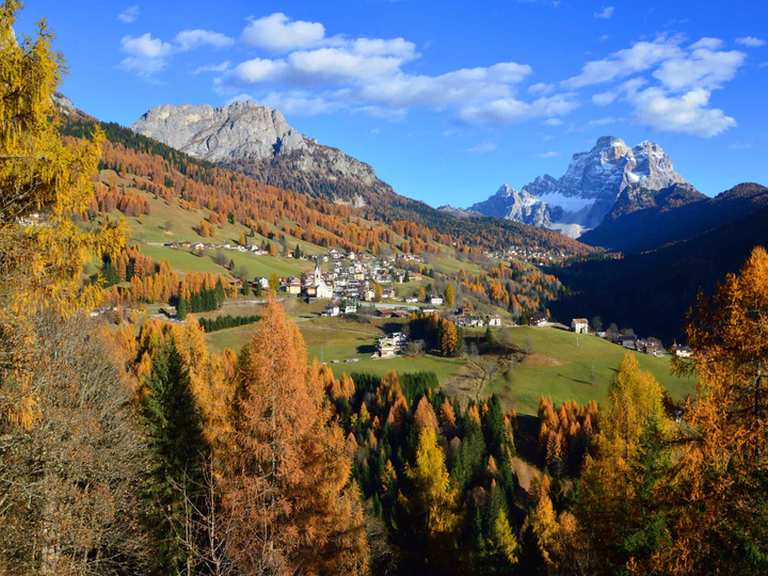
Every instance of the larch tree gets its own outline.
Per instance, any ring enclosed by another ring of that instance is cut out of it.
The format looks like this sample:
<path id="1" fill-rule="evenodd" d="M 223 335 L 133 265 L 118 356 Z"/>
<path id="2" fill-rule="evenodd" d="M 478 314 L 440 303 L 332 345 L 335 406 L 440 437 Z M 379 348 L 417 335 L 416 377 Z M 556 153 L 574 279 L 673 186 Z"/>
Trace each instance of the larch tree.
<path id="1" fill-rule="evenodd" d="M 439 572 L 439 568 L 446 560 L 445 554 L 453 549 L 455 533 L 460 521 L 458 501 L 459 495 L 453 484 L 446 467 L 444 454 L 437 442 L 437 432 L 435 426 L 427 426 L 421 429 L 413 465 L 406 465 L 405 475 L 408 484 L 399 496 L 400 504 L 404 517 L 402 522 L 404 538 L 408 541 L 407 547 L 412 548 L 415 541 L 421 543 L 418 548 L 424 557 L 410 559 L 427 571 L 431 570 Z"/>
<path id="2" fill-rule="evenodd" d="M 444 295 L 445 299 L 445 303 L 449 308 L 453 308 L 456 303 L 456 290 L 453 284 L 449 283 L 446 287 Z"/>
<path id="3" fill-rule="evenodd" d="M 657 513 L 656 494 L 669 461 L 662 447 L 671 432 L 672 424 L 664 413 L 662 405 L 662 388 L 651 374 L 640 369 L 635 355 L 626 353 L 609 389 L 607 403 L 600 417 L 600 431 L 594 442 L 594 455 L 586 457 L 580 480 L 579 499 L 576 508 L 581 529 L 596 563 L 589 569 L 596 574 L 609 574 L 629 570 L 630 566 L 646 565 L 667 538 L 665 515 Z"/>
<path id="4" fill-rule="evenodd" d="M 655 569 L 670 574 L 695 574 L 705 572 L 727 572 L 745 574 L 759 574 L 768 571 L 768 352 L 768 254 L 764 248 L 756 247 L 739 274 L 729 274 L 711 298 L 700 296 L 691 313 L 687 333 L 694 357 L 679 368 L 698 375 L 697 397 L 686 404 L 683 417 L 686 424 L 676 442 L 682 446 L 675 472 L 665 492 L 665 503 L 673 517 L 671 543 L 656 558 Z"/>
<path id="5" fill-rule="evenodd" d="M 308 369 L 305 344 L 298 329 L 277 302 L 270 299 L 251 339 L 240 355 L 240 388 L 234 423 L 234 445 L 224 486 L 224 504 L 230 527 L 228 553 L 243 574 L 365 574 L 367 569 L 368 556 L 359 491 L 351 480 L 351 462 L 341 429 L 333 422 L 324 398 L 324 390 L 317 369 Z"/>

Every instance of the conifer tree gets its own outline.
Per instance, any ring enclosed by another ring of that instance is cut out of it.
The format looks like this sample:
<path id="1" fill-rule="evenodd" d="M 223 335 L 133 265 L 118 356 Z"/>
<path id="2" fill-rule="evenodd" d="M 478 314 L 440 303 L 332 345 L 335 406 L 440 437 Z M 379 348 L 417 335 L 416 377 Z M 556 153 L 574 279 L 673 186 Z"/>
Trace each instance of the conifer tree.
<path id="1" fill-rule="evenodd" d="M 152 370 L 144 383 L 145 393 L 144 414 L 149 442 L 154 457 L 147 488 L 149 525 L 155 533 L 158 544 L 157 572 L 188 573 L 194 561 L 188 554 L 182 542 L 189 527 L 185 511 L 186 500 L 193 503 L 202 510 L 203 472 L 207 455 L 200 417 L 192 394 L 188 370 L 184 365 L 175 341 L 171 339 L 163 348 L 155 352 L 152 358 Z"/>

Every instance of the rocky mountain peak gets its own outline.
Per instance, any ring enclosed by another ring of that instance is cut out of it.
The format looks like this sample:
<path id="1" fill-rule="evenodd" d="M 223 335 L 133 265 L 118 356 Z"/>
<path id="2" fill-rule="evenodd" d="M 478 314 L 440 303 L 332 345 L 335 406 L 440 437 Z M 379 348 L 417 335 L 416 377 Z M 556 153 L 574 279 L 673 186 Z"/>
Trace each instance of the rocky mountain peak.
<path id="1" fill-rule="evenodd" d="M 229 162 L 247 159 L 260 160 L 272 157 L 277 153 L 303 149 L 306 145 L 304 137 L 290 126 L 279 111 L 250 101 L 242 101 L 215 108 L 209 105 L 161 105 L 145 113 L 132 127 L 136 132 L 151 137 L 198 158 L 213 162 Z"/>
<path id="2" fill-rule="evenodd" d="M 150 110 L 139 118 L 132 126 L 133 131 L 152 138 L 197 158 L 240 170 L 265 183 L 295 191 L 360 206 L 369 204 L 373 197 L 393 193 L 389 186 L 377 178 L 371 167 L 335 148 L 321 145 L 292 127 L 280 111 L 245 99 L 218 108 L 207 105 L 161 105 Z"/>
<path id="3" fill-rule="evenodd" d="M 571 230 L 580 230 L 592 228 L 600 224 L 620 198 L 622 202 L 622 211 L 633 209 L 631 202 L 636 199 L 644 204 L 650 202 L 649 195 L 675 184 L 684 184 L 685 180 L 675 171 L 670 158 L 658 144 L 646 140 L 631 148 L 622 139 L 614 136 L 601 136 L 589 151 L 574 154 L 565 174 L 558 179 L 548 175 L 540 176 L 522 188 L 519 194 L 506 194 L 505 216 L 514 218 L 521 212 L 512 204 L 521 202 L 527 206 L 536 203 L 543 204 L 536 209 L 541 213 L 548 213 L 552 220 L 551 224 L 568 224 Z M 496 204 L 479 203 L 472 207 L 485 214 L 494 215 L 482 210 L 502 211 Z M 643 189 L 643 194 L 622 194 L 627 189 Z M 501 189 L 494 197 L 500 198 Z"/>

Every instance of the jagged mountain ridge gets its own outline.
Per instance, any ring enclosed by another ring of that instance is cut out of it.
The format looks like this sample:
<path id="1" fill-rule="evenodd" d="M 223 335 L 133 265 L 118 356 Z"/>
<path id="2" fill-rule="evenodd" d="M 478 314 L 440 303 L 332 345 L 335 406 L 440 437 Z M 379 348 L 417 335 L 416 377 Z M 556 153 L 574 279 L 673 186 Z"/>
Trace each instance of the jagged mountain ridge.
<path id="1" fill-rule="evenodd" d="M 564 225 L 573 225 L 587 229 L 597 227 L 611 211 L 625 190 L 641 189 L 647 191 L 656 191 L 674 184 L 686 184 L 685 179 L 674 170 L 671 160 L 659 145 L 653 142 L 645 141 L 630 149 L 622 139 L 611 136 L 605 136 L 598 139 L 591 151 L 574 154 L 565 174 L 558 179 L 548 175 L 540 176 L 524 186 L 519 192 L 500 194 L 504 187 L 488 200 L 473 205 L 470 209 L 487 215 L 506 218 L 552 228 Z"/>
<path id="2" fill-rule="evenodd" d="M 484 201 L 473 205 L 467 210 L 471 212 L 493 217 L 512 220 L 535 226 L 545 227 L 551 224 L 551 211 L 548 205 L 526 190 L 518 191 L 508 184 L 503 184 L 495 194 Z"/>
<path id="3" fill-rule="evenodd" d="M 132 127 L 134 131 L 164 143 L 195 158 L 234 168 L 246 173 L 267 184 L 362 207 L 383 196 L 393 194 L 391 187 L 379 179 L 371 167 L 338 149 L 320 144 L 291 127 L 280 111 L 247 100 L 216 108 L 209 105 L 163 105 L 153 108 L 136 121 Z"/>

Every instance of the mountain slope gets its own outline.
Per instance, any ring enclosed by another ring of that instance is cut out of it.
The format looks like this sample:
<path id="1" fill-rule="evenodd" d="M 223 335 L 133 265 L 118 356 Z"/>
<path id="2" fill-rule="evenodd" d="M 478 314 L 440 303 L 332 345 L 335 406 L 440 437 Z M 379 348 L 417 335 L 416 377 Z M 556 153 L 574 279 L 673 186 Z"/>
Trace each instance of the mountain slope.
<path id="1" fill-rule="evenodd" d="M 475 204 L 472 208 L 486 215 L 507 218 L 550 227 L 554 225 L 577 225 L 583 228 L 592 228 L 599 225 L 627 190 L 641 189 L 647 191 L 656 191 L 674 184 L 682 184 L 686 182 L 674 169 L 670 159 L 659 145 L 647 140 L 630 149 L 620 138 L 606 136 L 598 139 L 591 151 L 574 154 L 565 174 L 557 180 L 549 175 L 541 176 L 524 186 L 519 193 L 500 194 L 504 188 L 484 202 Z M 531 213 L 539 215 L 547 214 L 549 218 L 539 218 L 539 223 L 530 217 Z"/>
<path id="2" fill-rule="evenodd" d="M 691 239 L 706 232 L 739 220 L 768 206 L 768 188 L 755 183 L 743 183 L 713 198 L 709 198 L 687 185 L 675 185 L 647 195 L 644 190 L 637 191 L 636 197 L 627 206 L 621 197 L 612 212 L 601 225 L 583 235 L 580 240 L 590 244 L 629 253 L 651 250 L 668 243 Z"/>
<path id="3" fill-rule="evenodd" d="M 622 327 L 632 327 L 639 335 L 660 337 L 669 342 L 683 339 L 685 316 L 700 289 L 709 294 L 725 274 L 738 270 L 756 245 L 768 245 L 768 207 L 753 211 L 744 217 L 712 229 L 694 238 L 669 245 L 653 251 L 629 255 L 621 259 L 605 259 L 584 261 L 548 271 L 557 274 L 570 293 L 551 307 L 557 319 L 567 320 L 573 317 L 587 317 L 600 316 L 605 325 L 614 321 Z"/>

